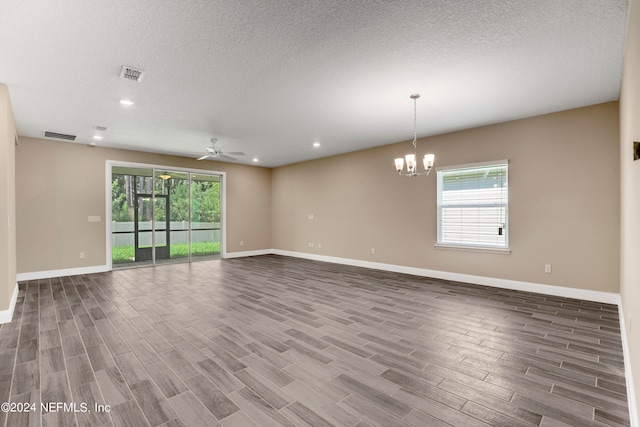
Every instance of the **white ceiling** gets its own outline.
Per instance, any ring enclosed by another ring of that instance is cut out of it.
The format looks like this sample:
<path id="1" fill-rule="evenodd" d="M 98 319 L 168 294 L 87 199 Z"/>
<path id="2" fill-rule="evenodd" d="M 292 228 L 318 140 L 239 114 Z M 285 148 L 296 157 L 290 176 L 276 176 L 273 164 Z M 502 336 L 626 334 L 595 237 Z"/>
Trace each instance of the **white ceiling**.
<path id="1" fill-rule="evenodd" d="M 214 136 L 223 151 L 245 151 L 236 161 L 250 165 L 254 156 L 259 159 L 258 165 L 271 167 L 413 139 L 413 102 L 408 95 L 418 92 L 418 136 L 425 136 L 615 100 L 619 97 L 627 8 L 627 0 L 485 0 L 463 1 L 437 0 L 288 0 L 163 0 L 0 0 L 0 81 L 8 85 L 20 136 L 41 137 L 48 131 L 77 135 L 76 143 L 91 144 L 96 125 L 108 127 L 98 145 L 199 157 Z M 142 68 L 146 72 L 140 84 L 118 78 L 122 65 Z M 134 107 L 122 107 L 120 98 L 134 99 Z M 322 144 L 320 148 L 311 147 L 315 140 Z"/>

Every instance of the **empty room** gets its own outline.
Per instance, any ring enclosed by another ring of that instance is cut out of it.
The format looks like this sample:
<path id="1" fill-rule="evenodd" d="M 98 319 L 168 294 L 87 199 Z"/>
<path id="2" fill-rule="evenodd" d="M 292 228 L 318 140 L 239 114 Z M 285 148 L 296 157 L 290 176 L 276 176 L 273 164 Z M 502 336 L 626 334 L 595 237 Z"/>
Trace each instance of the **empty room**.
<path id="1" fill-rule="evenodd" d="M 2 0 L 0 8 L 0 426 L 530 426 L 640 426 L 638 414 L 640 262 L 640 0 L 422 1 L 94 1 Z"/>

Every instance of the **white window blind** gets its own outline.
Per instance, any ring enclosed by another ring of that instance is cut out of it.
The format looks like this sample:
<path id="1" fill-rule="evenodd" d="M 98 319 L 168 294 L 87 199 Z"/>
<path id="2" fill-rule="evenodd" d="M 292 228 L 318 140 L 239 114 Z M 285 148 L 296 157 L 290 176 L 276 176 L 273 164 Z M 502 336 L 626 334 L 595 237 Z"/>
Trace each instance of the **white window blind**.
<path id="1" fill-rule="evenodd" d="M 508 160 L 495 162 L 461 166 L 437 170 L 438 245 L 449 245 L 469 247 L 503 249 L 508 249 Z"/>

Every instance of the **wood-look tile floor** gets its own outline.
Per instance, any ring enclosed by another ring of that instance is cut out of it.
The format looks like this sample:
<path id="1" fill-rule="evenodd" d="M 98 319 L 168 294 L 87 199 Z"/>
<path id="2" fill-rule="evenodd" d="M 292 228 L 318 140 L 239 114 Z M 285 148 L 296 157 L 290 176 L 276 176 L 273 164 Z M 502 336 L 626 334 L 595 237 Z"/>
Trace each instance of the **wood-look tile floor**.
<path id="1" fill-rule="evenodd" d="M 263 256 L 118 271 L 21 283 L 13 322 L 0 326 L 0 402 L 50 404 L 51 411 L 0 412 L 0 425 L 229 426 L 446 426 L 610 426 L 629 425 L 618 313 L 615 306 L 277 256 Z M 96 411 L 94 404 L 109 405 L 109 411 Z"/>

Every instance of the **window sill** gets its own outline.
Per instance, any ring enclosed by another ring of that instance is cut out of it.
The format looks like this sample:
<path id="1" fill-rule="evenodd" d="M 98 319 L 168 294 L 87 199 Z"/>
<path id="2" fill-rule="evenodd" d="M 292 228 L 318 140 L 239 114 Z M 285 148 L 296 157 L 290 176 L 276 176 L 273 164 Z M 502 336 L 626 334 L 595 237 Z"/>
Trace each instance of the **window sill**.
<path id="1" fill-rule="evenodd" d="M 506 255 L 511 253 L 511 250 L 508 248 L 493 248 L 489 247 L 469 246 L 460 245 L 444 244 L 436 244 L 433 246 L 437 249 L 441 249 L 462 251 L 483 252 L 502 254 Z"/>

